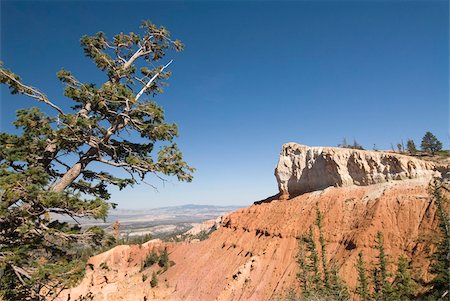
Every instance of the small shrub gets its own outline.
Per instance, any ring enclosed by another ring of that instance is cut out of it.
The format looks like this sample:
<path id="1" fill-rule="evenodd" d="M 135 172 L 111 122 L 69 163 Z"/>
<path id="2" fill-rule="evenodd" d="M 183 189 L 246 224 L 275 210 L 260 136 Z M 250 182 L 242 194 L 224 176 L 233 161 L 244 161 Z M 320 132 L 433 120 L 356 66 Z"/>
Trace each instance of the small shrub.
<path id="1" fill-rule="evenodd" d="M 158 280 L 157 275 L 154 271 L 152 274 L 151 282 L 150 280 L 150 286 L 153 288 L 157 286 L 158 284 Z"/>
<path id="2" fill-rule="evenodd" d="M 166 270 L 168 267 L 169 269 L 169 256 L 167 251 L 166 249 L 160 254 L 159 258 L 158 265 Z"/>
<path id="3" fill-rule="evenodd" d="M 154 251 L 151 252 L 151 253 L 147 255 L 146 260 L 145 258 L 143 268 L 146 268 L 151 266 L 159 261 L 159 257 L 157 253 Z"/>

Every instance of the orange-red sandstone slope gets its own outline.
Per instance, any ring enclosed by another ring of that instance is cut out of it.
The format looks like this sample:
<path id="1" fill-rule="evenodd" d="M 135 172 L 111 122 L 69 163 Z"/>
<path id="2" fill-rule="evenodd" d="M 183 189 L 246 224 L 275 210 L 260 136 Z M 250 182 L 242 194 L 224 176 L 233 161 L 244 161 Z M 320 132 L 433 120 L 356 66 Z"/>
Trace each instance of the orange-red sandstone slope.
<path id="1" fill-rule="evenodd" d="M 59 300 L 75 300 L 80 294 L 85 295 L 90 291 L 94 296 L 94 300 L 239 300 L 268 300 L 290 288 L 297 286 L 296 279 L 297 267 L 295 257 L 297 253 L 297 236 L 306 233 L 315 220 L 317 205 L 324 215 L 323 226 L 327 247 L 327 260 L 335 259 L 342 267 L 340 273 L 350 286 L 354 286 L 356 281 L 355 262 L 358 252 L 363 251 L 367 259 L 375 257 L 374 243 L 377 230 L 384 233 L 386 250 L 393 261 L 402 253 L 409 257 L 418 275 L 427 277 L 428 257 L 435 247 L 429 242 L 436 236 L 437 222 L 435 208 L 428 195 L 426 179 L 411 179 L 364 186 L 330 187 L 324 190 L 306 193 L 290 200 L 278 200 L 248 207 L 231 214 L 224 219 L 224 225 L 212 234 L 209 239 L 200 242 L 168 245 L 170 258 L 175 264 L 159 276 L 159 287 L 151 288 L 149 283 L 154 267 L 140 272 L 140 264 L 151 249 L 164 247 L 160 242 L 148 243 L 141 246 L 120 246 L 90 259 L 95 269 L 88 268 L 85 278 L 79 286 L 62 294 Z M 147 279 L 143 282 L 143 274 L 148 275 Z"/>

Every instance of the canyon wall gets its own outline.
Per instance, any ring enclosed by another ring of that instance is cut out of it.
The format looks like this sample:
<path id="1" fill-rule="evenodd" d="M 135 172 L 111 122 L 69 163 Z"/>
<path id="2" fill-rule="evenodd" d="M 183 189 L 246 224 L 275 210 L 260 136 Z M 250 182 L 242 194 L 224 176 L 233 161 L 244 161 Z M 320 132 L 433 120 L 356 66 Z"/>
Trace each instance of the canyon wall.
<path id="1" fill-rule="evenodd" d="M 315 229 L 314 236 L 318 243 L 319 233 L 315 224 L 317 208 L 322 213 L 323 234 L 327 246 L 325 257 L 328 264 L 335 263 L 339 268 L 340 276 L 353 291 L 357 283 L 357 272 L 355 266 L 359 252 L 363 252 L 369 271 L 377 263 L 376 237 L 378 230 L 383 233 L 385 250 L 390 262 L 395 262 L 400 255 L 407 257 L 415 277 L 424 281 L 430 280 L 428 269 L 438 234 L 438 220 L 435 205 L 429 194 L 429 184 L 432 177 L 440 174 L 436 169 L 436 163 L 423 161 L 410 157 L 389 153 L 335 148 L 311 147 L 290 143 L 284 145 L 275 173 L 281 194 L 272 198 L 270 202 L 262 202 L 229 214 L 220 221 L 221 225 L 208 239 L 201 241 L 195 240 L 178 243 L 167 243 L 157 240 L 140 245 L 119 246 L 90 259 L 84 279 L 78 286 L 63 291 L 57 301 L 70 301 L 89 296 L 95 301 L 173 300 L 178 301 L 241 301 L 282 300 L 289 290 L 299 291 L 300 285 L 296 276 L 299 271 L 297 260 L 299 237 L 306 235 L 311 227 Z M 167 270 L 162 269 L 156 264 L 143 269 L 143 263 L 152 250 L 168 250 L 171 264 Z M 150 284 L 153 273 L 158 273 L 158 283 L 155 287 Z M 389 264 L 389 272 L 394 273 L 394 264 Z"/>
<path id="2" fill-rule="evenodd" d="M 327 246 L 326 257 L 328 262 L 334 261 L 340 268 L 340 275 L 353 290 L 357 282 L 356 262 L 359 252 L 363 252 L 369 269 L 375 264 L 377 255 L 375 239 L 377 231 L 383 232 L 386 253 L 391 262 L 395 262 L 400 254 L 406 256 L 411 263 L 415 277 L 429 280 L 428 267 L 430 263 L 430 256 L 434 250 L 433 240 L 437 235 L 438 223 L 435 206 L 428 193 L 428 182 L 423 179 L 409 179 L 365 186 L 332 187 L 324 190 L 305 193 L 288 201 L 278 200 L 241 209 L 225 217 L 221 227 L 212 233 L 208 239 L 200 242 L 166 243 L 156 241 L 137 246 L 120 246 L 92 258 L 84 279 L 78 286 L 62 293 L 57 301 L 75 300 L 81 296 L 92 295 L 94 301 L 176 300 L 191 301 L 248 301 L 275 300 L 291 289 L 298 290 L 300 286 L 296 277 L 298 270 L 297 258 L 298 250 L 298 237 L 307 234 L 310 226 L 314 227 L 317 207 L 323 213 L 323 231 Z M 172 266 L 158 275 L 158 286 L 152 288 L 150 284 L 152 273 L 161 270 L 158 265 L 141 269 L 142 264 L 148 254 L 155 248 L 160 250 L 167 248 Z M 315 236 L 318 240 L 317 227 Z"/>

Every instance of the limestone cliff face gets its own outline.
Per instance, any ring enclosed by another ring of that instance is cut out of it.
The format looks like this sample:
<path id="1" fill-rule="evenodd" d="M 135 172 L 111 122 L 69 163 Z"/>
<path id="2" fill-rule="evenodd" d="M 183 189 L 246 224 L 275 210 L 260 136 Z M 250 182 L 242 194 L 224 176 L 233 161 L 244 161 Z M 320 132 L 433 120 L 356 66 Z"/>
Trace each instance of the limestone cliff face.
<path id="1" fill-rule="evenodd" d="M 324 189 L 331 186 L 340 187 L 354 185 L 363 186 L 397 180 L 420 178 L 430 178 L 439 174 L 434 163 L 403 155 L 384 152 L 327 147 L 311 147 L 294 143 L 288 143 L 283 145 L 278 164 L 275 170 L 275 175 L 277 179 L 280 193 L 283 198 L 293 197 L 304 193 Z"/>

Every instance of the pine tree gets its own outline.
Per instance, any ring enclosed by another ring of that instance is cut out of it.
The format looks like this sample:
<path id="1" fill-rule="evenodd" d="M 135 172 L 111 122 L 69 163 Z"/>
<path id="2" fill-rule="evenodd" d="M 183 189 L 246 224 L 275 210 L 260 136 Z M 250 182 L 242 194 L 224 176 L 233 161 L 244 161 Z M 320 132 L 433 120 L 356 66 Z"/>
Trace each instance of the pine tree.
<path id="1" fill-rule="evenodd" d="M 439 221 L 440 239 L 435 252 L 432 257 L 432 263 L 430 267 L 430 272 L 435 275 L 434 279 L 431 281 L 432 289 L 429 294 L 437 298 L 441 298 L 445 295 L 450 295 L 450 227 L 449 200 L 444 195 L 442 191 L 446 189 L 439 180 L 435 180 L 430 187 L 430 193 L 437 209 L 437 216 Z"/>
<path id="2" fill-rule="evenodd" d="M 164 269 L 165 270 L 167 270 L 169 267 L 169 255 L 166 249 L 164 249 L 161 253 L 159 257 L 158 265 Z"/>
<path id="3" fill-rule="evenodd" d="M 421 145 L 421 149 L 426 152 L 431 153 L 433 156 L 438 150 L 439 152 L 442 148 L 442 144 L 432 133 L 428 131 L 428 133 L 427 131 L 422 139 Z"/>
<path id="4" fill-rule="evenodd" d="M 349 148 L 350 145 L 347 143 L 347 139 L 344 137 L 342 141 L 342 143 L 338 144 L 338 147 L 345 148 Z"/>
<path id="5" fill-rule="evenodd" d="M 417 152 L 416 146 L 413 140 L 412 139 L 408 139 L 407 142 L 407 149 L 410 155 L 415 155 Z"/>
<path id="6" fill-rule="evenodd" d="M 299 267 L 299 271 L 296 276 L 297 276 L 297 278 L 300 283 L 302 291 L 302 294 L 307 295 L 309 294 L 309 290 L 311 286 L 311 276 L 310 278 L 311 268 L 310 266 L 307 262 L 306 254 L 307 252 L 306 245 L 305 245 L 308 238 L 303 236 L 299 238 L 298 239 L 298 249 L 299 249 L 297 257 L 297 263 Z"/>
<path id="7" fill-rule="evenodd" d="M 319 229 L 319 238 L 321 246 L 322 256 L 320 261 L 314 236 L 313 226 L 311 225 L 307 235 L 300 237 L 298 245 L 299 249 L 297 257 L 297 261 L 299 268 L 299 272 L 297 276 L 301 286 L 301 299 L 310 300 L 350 300 L 348 289 L 344 281 L 340 278 L 338 266 L 335 262 L 331 262 L 331 269 L 329 270 L 325 255 L 326 253 L 326 243 L 323 235 L 322 226 L 322 222 L 323 218 L 321 213 L 317 207 L 316 224 Z M 325 273 L 323 278 L 320 265 L 322 263 L 322 271 Z"/>
<path id="8" fill-rule="evenodd" d="M 329 289 L 326 290 L 325 294 L 326 296 L 330 296 L 333 300 L 337 300 L 342 301 L 350 300 L 350 297 L 346 283 L 343 281 L 339 275 L 339 269 L 337 263 L 333 261 L 331 265 L 331 269 L 330 274 L 331 275 Z"/>
<path id="9" fill-rule="evenodd" d="M 317 206 L 316 215 L 316 224 L 319 230 L 319 240 L 321 247 L 321 257 L 323 270 L 324 278 L 324 285 L 326 290 L 330 289 L 329 273 L 326 258 L 326 248 L 325 241 L 323 233 L 322 224 L 322 215 L 318 207 Z"/>
<path id="10" fill-rule="evenodd" d="M 157 286 L 158 284 L 158 280 L 156 272 L 153 272 L 152 275 L 150 282 L 150 286 L 153 288 Z"/>
<path id="11" fill-rule="evenodd" d="M 382 232 L 377 232 L 376 241 L 378 252 L 379 252 L 378 257 L 379 262 L 374 272 L 374 284 L 375 290 L 376 300 L 383 300 L 381 301 L 391 300 L 392 294 L 392 288 L 388 278 L 390 276 L 388 272 L 388 263 L 384 248 L 384 240 Z"/>
<path id="12" fill-rule="evenodd" d="M 393 295 L 395 300 L 402 301 L 407 301 L 411 300 L 414 296 L 414 290 L 416 285 L 410 274 L 408 261 L 406 257 L 402 255 L 398 259 L 397 266 L 397 270 L 393 284 Z"/>
<path id="13" fill-rule="evenodd" d="M 372 271 L 373 291 L 372 298 L 375 300 L 382 300 L 382 284 L 380 274 L 380 272 L 378 268 L 374 268 Z"/>
<path id="14" fill-rule="evenodd" d="M 368 283 L 366 275 L 366 269 L 364 260 L 362 252 L 358 252 L 358 260 L 356 266 L 358 274 L 358 286 L 356 291 L 357 293 L 360 297 L 361 301 L 366 301 L 370 300 L 369 296 L 369 292 Z"/>
<path id="15" fill-rule="evenodd" d="M 22 94 L 48 106 L 55 114 L 51 116 L 36 108 L 19 110 L 14 125 L 22 131 L 18 134 L 0 133 L 0 274 L 0 295 L 6 300 L 41 300 L 44 292 L 56 293 L 77 281 L 84 271 L 81 249 L 101 247 L 104 242 L 104 232 L 98 227 L 82 229 L 77 225 L 55 220 L 52 214 L 63 214 L 75 219 L 81 217 L 105 219 L 109 208 L 116 206 L 109 202 L 108 186 L 115 186 L 120 189 L 139 182 L 149 174 L 176 176 L 180 181 L 191 181 L 193 169 L 183 161 L 182 155 L 174 141 L 178 133 L 176 125 L 165 122 L 163 109 L 153 100 L 162 91 L 162 87 L 171 74 L 166 71 L 172 61 L 156 67 L 170 50 L 180 51 L 183 47 L 180 41 L 171 39 L 168 30 L 146 21 L 141 26 L 142 34 L 119 34 L 109 41 L 102 31 L 92 36 L 83 36 L 80 41 L 84 52 L 105 75 L 104 84 L 83 83 L 67 70 L 63 69 L 56 75 L 65 86 L 64 95 L 74 102 L 72 107 L 55 103 L 39 89 L 23 83 L 18 75 L 0 65 L 0 82 L 8 86 L 12 94 Z M 103 171 L 101 165 L 122 170 L 116 175 Z"/>
<path id="16" fill-rule="evenodd" d="M 322 278 L 319 266 L 319 259 L 316 245 L 314 237 L 312 225 L 311 227 L 310 225 L 308 237 L 308 241 L 307 241 L 310 252 L 309 260 L 310 260 L 312 266 L 312 270 L 311 268 L 313 274 L 312 279 L 313 284 L 316 291 L 322 291 Z"/>

